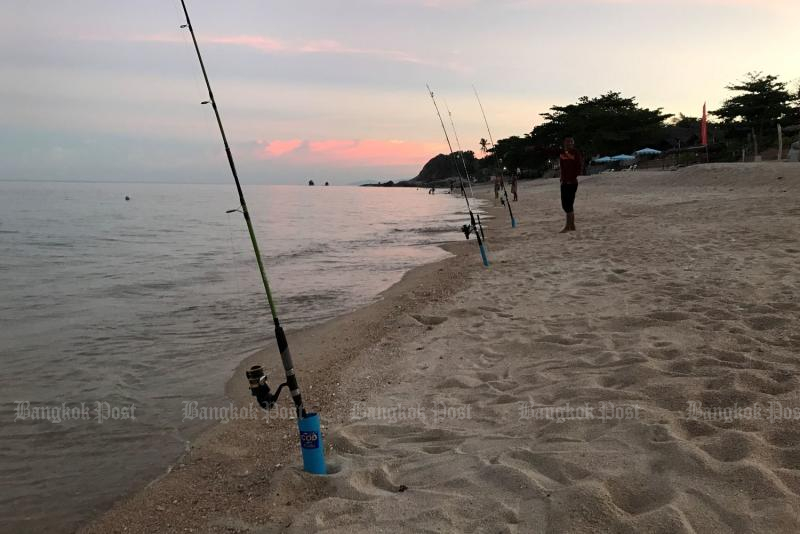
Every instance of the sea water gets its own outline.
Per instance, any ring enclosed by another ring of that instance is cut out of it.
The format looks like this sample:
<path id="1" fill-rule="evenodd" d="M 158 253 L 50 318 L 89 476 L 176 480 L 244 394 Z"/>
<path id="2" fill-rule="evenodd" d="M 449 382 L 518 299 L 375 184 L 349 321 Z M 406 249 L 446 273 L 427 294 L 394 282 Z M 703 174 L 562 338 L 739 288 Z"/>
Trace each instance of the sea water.
<path id="1" fill-rule="evenodd" d="M 238 198 L 232 185 L 0 182 L 0 486 L 0 531 L 70 531 L 120 497 L 158 475 L 181 454 L 201 423 L 182 418 L 185 398 L 204 403 L 223 402 L 223 386 L 242 357 L 272 340 L 272 323 L 245 224 L 238 209 Z M 447 256 L 436 244 L 463 238 L 458 228 L 466 221 L 463 198 L 447 194 L 427 195 L 425 190 L 351 187 L 249 186 L 246 195 L 281 319 L 288 329 L 315 324 L 371 302 L 412 267 Z"/>

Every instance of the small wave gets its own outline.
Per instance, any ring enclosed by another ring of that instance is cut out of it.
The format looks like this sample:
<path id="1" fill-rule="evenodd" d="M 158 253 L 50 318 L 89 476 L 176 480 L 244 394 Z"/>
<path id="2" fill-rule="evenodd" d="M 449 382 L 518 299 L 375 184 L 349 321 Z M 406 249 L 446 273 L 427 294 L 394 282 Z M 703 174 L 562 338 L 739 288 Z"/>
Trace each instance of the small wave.
<path id="1" fill-rule="evenodd" d="M 454 225 L 452 226 L 440 226 L 426 227 L 404 228 L 394 228 L 393 232 L 413 233 L 424 234 L 435 234 L 446 233 L 459 232 L 460 228 Z"/>
<path id="2" fill-rule="evenodd" d="M 41 247 L 64 248 L 73 248 L 75 244 L 71 242 L 53 241 L 41 241 L 36 243 L 37 246 Z"/>

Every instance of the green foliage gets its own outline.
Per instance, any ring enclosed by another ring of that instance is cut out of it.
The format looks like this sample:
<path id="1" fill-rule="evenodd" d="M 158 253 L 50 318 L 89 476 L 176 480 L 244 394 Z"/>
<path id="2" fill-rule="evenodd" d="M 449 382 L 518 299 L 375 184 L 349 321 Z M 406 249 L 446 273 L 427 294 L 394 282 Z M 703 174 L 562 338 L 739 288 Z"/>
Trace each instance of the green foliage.
<path id="1" fill-rule="evenodd" d="M 663 122 L 672 115 L 662 113 L 661 109 L 649 109 L 640 107 L 633 98 L 623 98 L 619 92 L 610 92 L 597 98 L 581 97 L 577 103 L 564 106 L 553 106 L 550 112 L 542 114 L 546 122 L 534 128 L 530 135 L 536 145 L 560 145 L 564 137 L 573 136 L 583 152 L 589 155 L 627 153 L 647 145 L 657 144 L 662 138 Z"/>
<path id="2" fill-rule="evenodd" d="M 699 131 L 701 123 L 701 117 L 695 117 L 687 116 L 682 113 L 677 114 L 679 115 L 673 117 L 669 122 L 672 126 L 680 128 L 695 128 Z"/>
<path id="3" fill-rule="evenodd" d="M 662 145 L 664 121 L 672 115 L 662 113 L 661 109 L 652 110 L 640 107 L 633 98 L 625 98 L 615 91 L 595 98 L 581 97 L 577 103 L 564 106 L 553 106 L 549 112 L 541 114 L 546 120 L 523 137 L 515 136 L 499 140 L 491 152 L 499 156 L 507 168 L 543 169 L 553 152 L 541 149 L 560 147 L 565 137 L 575 137 L 578 148 L 586 155 L 628 153 L 643 146 Z"/>
<path id="4" fill-rule="evenodd" d="M 727 127 L 727 132 L 730 137 L 737 138 L 746 137 L 753 129 L 758 137 L 760 146 L 765 146 L 763 142 L 766 132 L 775 128 L 778 123 L 785 121 L 791 122 L 797 114 L 797 106 L 800 102 L 800 90 L 797 95 L 790 93 L 785 82 L 780 82 L 776 76 L 750 72 L 744 80 L 730 85 L 725 88 L 740 94 L 728 98 L 719 109 L 711 112 L 715 116 L 720 117 Z"/>
<path id="5" fill-rule="evenodd" d="M 493 149 L 491 159 L 487 162 L 491 162 L 493 172 L 496 165 L 494 158 L 496 156 L 500 157 L 503 165 L 511 169 L 522 167 L 530 168 L 536 166 L 535 156 L 529 149 L 531 146 L 531 140 L 529 136 L 521 137 L 517 136 L 513 136 L 508 138 L 499 140 Z"/>
<path id="6" fill-rule="evenodd" d="M 553 106 L 547 113 L 543 113 L 544 122 L 523 136 L 513 136 L 498 140 L 492 149 L 484 138 L 480 140 L 481 150 L 486 156 L 476 164 L 483 171 L 478 173 L 485 177 L 495 171 L 497 157 L 510 169 L 520 168 L 542 172 L 554 156 L 553 148 L 561 146 L 564 138 L 570 136 L 575 138 L 578 149 L 588 158 L 597 155 L 628 154 L 637 149 L 645 147 L 665 149 L 698 145 L 700 141 L 700 118 L 681 114 L 668 121 L 672 115 L 663 113 L 661 108 L 651 109 L 640 107 L 634 98 L 625 98 L 618 92 L 611 92 L 594 98 L 582 97 L 575 103 L 563 106 Z M 769 145 L 763 141 L 775 142 L 774 130 L 778 121 L 785 125 L 800 124 L 800 83 L 790 88 L 775 76 L 749 72 L 743 80 L 726 87 L 737 94 L 726 100 L 721 109 L 709 112 L 720 119 L 716 122 L 709 121 L 709 133 L 713 146 L 711 152 L 736 157 L 750 132 L 755 131 L 761 148 Z"/>

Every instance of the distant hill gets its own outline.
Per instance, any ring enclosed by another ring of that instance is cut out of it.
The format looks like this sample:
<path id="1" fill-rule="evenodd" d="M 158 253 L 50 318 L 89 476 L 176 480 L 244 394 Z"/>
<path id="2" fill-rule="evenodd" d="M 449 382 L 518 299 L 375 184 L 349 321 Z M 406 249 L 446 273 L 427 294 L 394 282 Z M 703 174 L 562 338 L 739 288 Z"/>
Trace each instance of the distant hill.
<path id="1" fill-rule="evenodd" d="M 424 165 L 418 175 L 410 180 L 413 184 L 431 184 L 436 182 L 443 181 L 453 178 L 457 178 L 456 170 L 454 166 L 453 159 L 449 156 L 442 154 L 438 154 Z"/>
<path id="2" fill-rule="evenodd" d="M 373 183 L 365 183 L 361 186 L 394 187 L 403 187 L 444 186 L 448 185 L 450 180 L 458 180 L 458 174 L 454 164 L 453 155 L 438 154 L 427 162 L 420 171 L 419 174 L 410 180 L 394 182 L 393 181 Z M 472 176 L 475 176 L 475 171 L 477 168 L 477 162 L 472 151 L 464 151 L 463 156 Z"/>

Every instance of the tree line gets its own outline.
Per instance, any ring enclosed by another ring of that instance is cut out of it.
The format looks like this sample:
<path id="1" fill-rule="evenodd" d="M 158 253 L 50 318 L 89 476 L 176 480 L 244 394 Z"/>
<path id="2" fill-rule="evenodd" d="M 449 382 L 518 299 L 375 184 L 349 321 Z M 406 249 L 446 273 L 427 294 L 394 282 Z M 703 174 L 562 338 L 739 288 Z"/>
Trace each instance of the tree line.
<path id="1" fill-rule="evenodd" d="M 633 97 L 629 98 L 618 92 L 612 91 L 597 97 L 581 97 L 573 104 L 553 106 L 541 115 L 545 120 L 526 134 L 498 140 L 493 148 L 484 138 L 480 142 L 483 158 L 473 160 L 473 152 L 465 153 L 473 164 L 477 175 L 489 176 L 500 162 L 509 169 L 521 168 L 528 174 L 539 175 L 547 169 L 552 154 L 550 148 L 560 146 L 564 137 L 573 136 L 585 156 L 629 154 L 638 149 L 649 147 L 663 151 L 700 144 L 700 117 L 664 113 L 662 108 L 650 109 L 640 106 Z M 733 93 L 718 109 L 708 111 L 709 152 L 712 161 L 732 161 L 740 158 L 742 148 L 763 150 L 777 145 L 777 125 L 800 125 L 800 85 L 791 89 L 788 82 L 782 81 L 776 76 L 751 71 L 740 81 L 729 84 L 726 88 Z"/>

